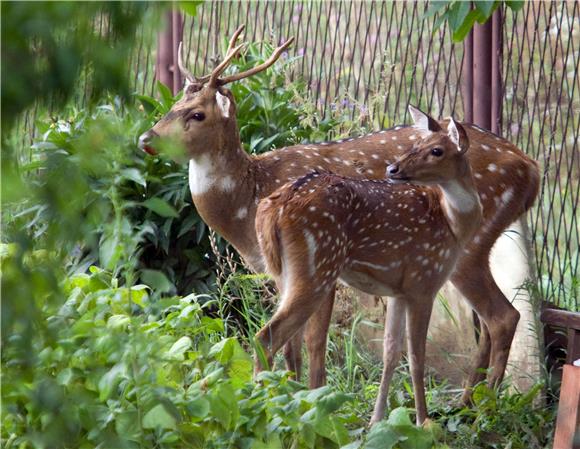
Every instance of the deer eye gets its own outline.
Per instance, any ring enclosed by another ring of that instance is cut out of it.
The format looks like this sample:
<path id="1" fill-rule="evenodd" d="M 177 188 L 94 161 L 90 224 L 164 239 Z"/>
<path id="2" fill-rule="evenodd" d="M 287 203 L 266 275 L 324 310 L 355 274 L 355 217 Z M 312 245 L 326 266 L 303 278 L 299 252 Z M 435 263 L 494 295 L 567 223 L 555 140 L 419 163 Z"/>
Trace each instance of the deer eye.
<path id="1" fill-rule="evenodd" d="M 434 156 L 439 157 L 443 155 L 443 150 L 440 148 L 436 147 L 431 150 L 431 154 Z"/>
<path id="2" fill-rule="evenodd" d="M 190 115 L 188 120 L 193 120 L 191 119 L 198 121 L 203 121 L 205 118 L 205 114 L 201 112 L 196 112 Z"/>

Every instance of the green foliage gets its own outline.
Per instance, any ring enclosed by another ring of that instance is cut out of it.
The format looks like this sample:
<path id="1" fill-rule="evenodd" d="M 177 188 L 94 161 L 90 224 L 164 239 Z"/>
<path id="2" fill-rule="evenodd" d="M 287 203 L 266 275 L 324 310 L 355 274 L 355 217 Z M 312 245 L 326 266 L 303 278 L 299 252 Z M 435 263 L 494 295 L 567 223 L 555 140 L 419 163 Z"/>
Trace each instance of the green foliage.
<path id="1" fill-rule="evenodd" d="M 433 436 L 430 431 L 416 427 L 410 420 L 408 411 L 403 408 L 396 408 L 390 414 L 386 421 L 382 421 L 372 428 L 367 436 L 365 449 L 391 449 L 395 447 L 402 449 L 430 449 L 433 445 Z"/>
<path id="2" fill-rule="evenodd" d="M 446 19 L 452 32 L 452 38 L 454 42 L 462 42 L 473 27 L 475 23 L 484 24 L 491 17 L 493 13 L 502 3 L 500 0 L 487 0 L 470 2 L 458 0 L 436 0 L 431 2 L 425 14 L 425 17 L 430 17 L 438 14 L 433 30 L 437 30 Z M 514 11 L 520 10 L 524 4 L 524 0 L 505 1 L 504 4 Z"/>
<path id="3" fill-rule="evenodd" d="M 204 304 L 193 295 L 184 298 L 170 297 L 155 302 L 148 285 L 121 287 L 110 272 L 92 266 L 90 273 L 69 276 L 62 285 L 66 300 L 60 307 L 43 306 L 43 313 L 53 338 L 37 337 L 33 341 L 32 354 L 27 363 L 17 344 L 8 344 L 1 355 L 7 363 L 3 375 L 2 431 L 3 447 L 161 447 L 228 448 L 233 447 L 338 448 L 349 440 L 345 425 L 348 419 L 337 413 L 349 397 L 327 387 L 312 391 L 289 379 L 286 373 L 263 373 L 256 384 L 252 382 L 252 361 L 237 339 L 225 336 L 223 320 L 207 316 Z M 10 255 L 5 253 L 3 262 L 9 262 Z"/>
<path id="4" fill-rule="evenodd" d="M 76 82 L 83 68 L 88 67 L 92 74 L 93 98 L 99 98 L 107 89 L 128 97 L 130 93 L 125 65 L 118 62 L 127 60 L 137 26 L 141 21 L 145 7 L 143 3 L 97 2 L 2 2 L 2 87 L 1 102 L 3 115 L 2 131 L 6 132 L 19 114 L 34 103 L 45 104 L 51 100 L 56 106 L 63 105 L 76 89 Z"/>
<path id="5" fill-rule="evenodd" d="M 446 406 L 444 410 L 445 415 L 440 421 L 446 431 L 446 438 L 451 446 L 490 449 L 510 447 L 516 449 L 549 447 L 555 420 L 555 406 L 546 406 L 545 402 L 548 398 L 541 395 L 543 384 L 538 382 L 527 393 L 511 392 L 505 388 L 500 391 L 491 389 L 484 384 L 480 384 L 474 389 L 473 398 L 474 404 L 473 408 L 464 408 L 453 410 Z"/>
<path id="6" fill-rule="evenodd" d="M 140 106 L 113 98 L 87 110 L 60 109 L 54 118 L 38 123 L 39 135 L 26 159 L 16 134 L 4 136 L 11 164 L 3 179 L 3 240 L 10 243 L 0 246 L 2 269 L 2 446 L 7 448 L 100 447 L 298 448 L 449 447 L 541 447 L 549 431 L 552 411 L 539 410 L 532 400 L 535 394 L 500 396 L 477 389 L 478 410 L 451 408 L 457 399 L 440 385 L 431 386 L 427 397 L 436 422 L 424 430 L 413 426 L 407 410 L 414 405 L 408 376 L 399 371 L 389 397 L 391 416 L 366 434 L 362 427 L 375 399 L 380 366 L 355 343 L 356 326 L 331 340 L 330 386 L 310 392 L 281 372 L 265 372 L 253 383 L 250 338 L 269 316 L 262 303 L 265 277 L 236 273 L 236 265 L 224 242 L 211 241 L 189 198 L 185 167 L 164 157 L 145 157 L 137 150 L 136 139 L 177 101 L 164 86 L 158 84 L 158 98 L 137 96 Z M 280 66 L 231 86 L 238 103 L 240 129 L 247 151 L 255 153 L 298 142 L 324 139 L 354 126 L 337 111 L 332 120 L 322 121 L 303 97 L 305 86 L 298 82 L 283 90 L 284 66 Z M 264 59 L 257 46 L 251 46 L 246 56 L 237 61 L 230 70 L 242 69 Z M 225 251 L 230 273 L 224 277 L 222 255 Z M 173 294 L 194 291 L 194 295 L 179 297 Z"/>

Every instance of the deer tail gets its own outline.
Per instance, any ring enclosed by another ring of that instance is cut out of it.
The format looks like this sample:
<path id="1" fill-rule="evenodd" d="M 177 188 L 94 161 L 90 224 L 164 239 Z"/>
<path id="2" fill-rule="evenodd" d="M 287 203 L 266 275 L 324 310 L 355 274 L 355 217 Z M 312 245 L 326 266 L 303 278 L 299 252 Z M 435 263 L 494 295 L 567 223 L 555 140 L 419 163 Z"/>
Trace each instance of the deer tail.
<path id="1" fill-rule="evenodd" d="M 274 200 L 270 197 L 261 201 L 258 207 L 256 219 L 256 229 L 261 252 L 265 260 L 266 270 L 269 274 L 275 277 L 279 277 L 282 271 L 282 264 L 281 243 L 279 221 L 279 207 L 277 207 Z"/>
<path id="2" fill-rule="evenodd" d="M 539 167 L 536 161 L 530 160 L 531 163 L 528 169 L 529 173 L 528 188 L 529 195 L 526 199 L 524 206 L 526 212 L 531 208 L 539 193 L 541 180 Z"/>

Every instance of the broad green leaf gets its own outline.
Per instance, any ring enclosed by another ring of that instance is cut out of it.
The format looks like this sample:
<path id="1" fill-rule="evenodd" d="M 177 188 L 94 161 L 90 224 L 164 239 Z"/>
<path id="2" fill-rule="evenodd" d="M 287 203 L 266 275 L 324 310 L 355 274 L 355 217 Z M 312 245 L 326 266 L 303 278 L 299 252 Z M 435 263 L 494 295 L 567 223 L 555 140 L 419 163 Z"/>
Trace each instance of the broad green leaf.
<path id="1" fill-rule="evenodd" d="M 432 434 L 428 431 L 414 425 L 410 419 L 408 409 L 400 407 L 393 410 L 390 414 L 387 422 L 400 437 L 400 445 L 401 449 L 430 449 L 433 442 Z"/>
<path id="2" fill-rule="evenodd" d="M 121 176 L 134 182 L 145 187 L 146 187 L 146 181 L 143 175 L 140 171 L 135 168 L 126 168 L 121 171 Z"/>
<path id="3" fill-rule="evenodd" d="M 186 336 L 183 336 L 174 343 L 171 347 L 166 353 L 167 356 L 175 360 L 184 360 L 184 353 L 190 349 L 192 345 L 192 341 L 190 337 Z"/>
<path id="4" fill-rule="evenodd" d="M 115 429 L 118 435 L 122 436 L 122 437 L 132 441 L 139 441 L 141 432 L 138 425 L 135 424 L 138 422 L 138 413 L 135 411 L 124 411 L 115 416 Z"/>
<path id="5" fill-rule="evenodd" d="M 443 11 L 451 2 L 451 0 L 435 0 L 430 2 L 428 8 L 423 17 L 424 18 L 428 18 L 433 16 L 438 13 Z"/>
<path id="6" fill-rule="evenodd" d="M 165 109 L 170 109 L 172 104 L 174 103 L 173 98 L 173 96 L 169 88 L 164 84 L 162 82 L 158 80 L 156 83 L 156 87 L 161 96 L 161 101 Z"/>
<path id="7" fill-rule="evenodd" d="M 210 405 L 207 399 L 203 397 L 199 397 L 199 398 L 186 402 L 186 407 L 188 411 L 190 416 L 194 417 L 197 420 L 201 420 L 207 417 L 210 409 Z"/>
<path id="8" fill-rule="evenodd" d="M 211 357 L 215 357 L 220 363 L 225 364 L 230 360 L 233 354 L 234 348 L 234 344 L 238 342 L 236 340 L 233 336 L 229 338 L 226 338 L 217 343 L 213 345 L 208 354 Z"/>
<path id="9" fill-rule="evenodd" d="M 506 0 L 506 5 L 515 12 L 518 11 L 524 6 L 525 2 L 524 0 Z"/>
<path id="10" fill-rule="evenodd" d="M 487 18 L 489 18 L 493 12 L 497 7 L 499 5 L 499 1 L 483 1 L 479 0 L 481 1 L 475 1 L 473 2 L 477 10 L 478 10 Z"/>
<path id="11" fill-rule="evenodd" d="M 157 214 L 163 217 L 170 217 L 175 218 L 179 217 L 179 215 L 173 206 L 166 201 L 158 197 L 152 197 L 141 203 L 142 205 L 151 210 Z"/>
<path id="12" fill-rule="evenodd" d="M 136 97 L 141 103 L 146 112 L 150 113 L 157 112 L 162 114 L 166 112 L 165 107 L 158 101 L 154 98 L 149 96 L 143 95 L 136 95 Z"/>
<path id="13" fill-rule="evenodd" d="M 462 24 L 453 32 L 452 38 L 454 42 L 459 42 L 463 41 L 472 28 L 478 16 L 478 12 L 475 10 L 471 10 Z"/>
<path id="14" fill-rule="evenodd" d="M 144 283 L 151 287 L 155 291 L 161 293 L 165 293 L 169 292 L 174 289 L 173 285 L 165 275 L 165 274 L 157 270 L 143 269 L 141 272 L 141 277 Z"/>
<path id="15" fill-rule="evenodd" d="M 102 401 L 109 399 L 121 380 L 126 374 L 126 367 L 123 363 L 119 363 L 112 367 L 106 374 L 102 376 L 98 384 L 99 392 L 99 399 Z"/>
<path id="16" fill-rule="evenodd" d="M 197 9 L 202 3 L 203 5 L 203 0 L 201 1 L 181 1 L 179 2 L 179 6 L 184 12 L 190 16 L 195 17 L 197 14 Z"/>
<path id="17" fill-rule="evenodd" d="M 448 20 L 450 28 L 454 32 L 460 28 L 469 13 L 471 6 L 470 2 L 457 1 L 449 8 L 448 15 Z"/>
<path id="18" fill-rule="evenodd" d="M 130 321 L 129 317 L 125 315 L 112 315 L 107 321 L 107 327 L 111 328 L 112 329 L 121 329 L 125 328 L 129 325 Z"/>
<path id="19" fill-rule="evenodd" d="M 142 424 L 143 428 L 148 429 L 162 428 L 163 429 L 177 429 L 177 422 L 174 416 L 165 408 L 164 404 L 158 404 L 146 413 L 143 417 Z"/>
<path id="20" fill-rule="evenodd" d="M 381 421 L 373 426 L 367 436 L 365 445 L 362 447 L 365 449 L 392 449 L 399 440 L 399 437 L 388 423 L 384 421 Z"/>

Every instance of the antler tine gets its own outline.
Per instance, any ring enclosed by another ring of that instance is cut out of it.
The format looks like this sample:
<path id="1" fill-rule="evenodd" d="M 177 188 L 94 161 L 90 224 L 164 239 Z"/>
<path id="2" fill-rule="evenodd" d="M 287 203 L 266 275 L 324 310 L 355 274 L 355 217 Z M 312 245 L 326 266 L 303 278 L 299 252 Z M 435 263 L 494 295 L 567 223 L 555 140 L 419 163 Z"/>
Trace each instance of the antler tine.
<path id="1" fill-rule="evenodd" d="M 244 29 L 245 28 L 245 24 L 241 24 L 236 30 L 232 36 L 229 42 L 228 48 L 225 54 L 226 58 L 233 49 L 235 44 L 241 33 Z"/>
<path id="2" fill-rule="evenodd" d="M 208 85 L 213 87 L 217 87 L 218 85 L 222 85 L 221 80 L 218 78 L 221 74 L 229 64 L 230 62 L 238 53 L 244 46 L 246 44 L 241 44 L 236 47 L 228 53 L 223 61 L 214 69 L 212 73 L 209 77 Z"/>
<path id="3" fill-rule="evenodd" d="M 229 42 L 228 47 L 225 54 L 226 59 L 234 49 L 234 45 L 241 33 L 245 29 L 245 24 L 241 24 L 236 30 L 232 36 Z M 212 76 L 212 74 L 197 78 L 196 77 L 197 82 L 204 84 L 210 80 Z M 222 61 L 218 67 L 220 67 L 223 63 Z M 228 61 L 232 60 L 230 58 Z"/>
<path id="4" fill-rule="evenodd" d="M 180 42 L 178 48 L 178 67 L 184 77 L 191 83 L 195 82 L 195 78 L 193 74 L 186 68 L 183 59 L 182 46 L 182 42 Z"/>
<path id="5" fill-rule="evenodd" d="M 294 40 L 294 37 L 293 36 L 275 50 L 269 58 L 263 63 L 253 68 L 243 72 L 238 73 L 216 80 L 219 85 L 224 85 L 228 83 L 242 79 L 253 75 L 267 69 L 277 61 L 283 52 L 285 50 L 291 45 Z"/>

